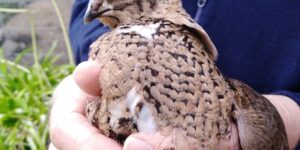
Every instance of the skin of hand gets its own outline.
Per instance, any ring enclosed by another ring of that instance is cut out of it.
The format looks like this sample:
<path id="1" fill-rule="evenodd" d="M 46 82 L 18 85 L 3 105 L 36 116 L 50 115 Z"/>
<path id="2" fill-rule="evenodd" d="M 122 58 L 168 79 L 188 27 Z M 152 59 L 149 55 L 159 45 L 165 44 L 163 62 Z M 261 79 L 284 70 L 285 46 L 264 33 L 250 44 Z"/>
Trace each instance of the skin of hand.
<path id="1" fill-rule="evenodd" d="M 279 95 L 263 95 L 268 99 L 269 99 L 271 103 L 275 106 L 278 111 L 280 115 L 283 120 L 288 138 L 289 148 L 291 149 L 295 149 L 295 148 L 299 142 L 300 138 L 300 108 L 298 104 L 290 98 L 285 96 Z"/>
<path id="2" fill-rule="evenodd" d="M 66 149 L 75 150 L 85 149 L 89 150 L 98 149 L 112 149 L 116 150 L 121 149 L 127 150 L 154 149 L 158 149 L 168 142 L 170 142 L 170 137 L 166 137 L 158 133 L 153 134 L 155 135 L 133 134 L 126 139 L 123 148 L 116 142 L 100 133 L 97 128 L 91 125 L 85 116 L 85 107 L 89 101 L 96 100 L 101 94 L 101 88 L 96 81 L 99 79 L 100 73 L 99 66 L 96 62 L 90 61 L 86 61 L 77 66 L 73 74 L 65 78 L 57 87 L 53 94 L 52 102 L 52 106 L 50 114 L 50 124 L 49 126 L 51 143 L 48 150 Z M 275 106 L 278 110 L 284 121 L 287 131 L 289 142 L 291 148 L 295 147 L 299 140 L 300 136 L 300 117 L 300 110 L 298 105 L 288 97 L 276 95 L 265 95 Z M 239 143 L 236 125 L 232 124 L 232 133 L 229 141 L 221 140 L 219 144 L 220 149 L 236 150 L 239 149 Z"/>

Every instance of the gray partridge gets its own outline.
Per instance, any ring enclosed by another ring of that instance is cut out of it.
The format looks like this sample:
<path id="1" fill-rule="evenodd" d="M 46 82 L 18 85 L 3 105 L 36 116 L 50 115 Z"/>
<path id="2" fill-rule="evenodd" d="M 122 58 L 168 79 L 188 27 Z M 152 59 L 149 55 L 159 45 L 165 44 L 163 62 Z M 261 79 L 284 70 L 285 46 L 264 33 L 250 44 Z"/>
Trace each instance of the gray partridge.
<path id="1" fill-rule="evenodd" d="M 262 150 L 288 149 L 288 143 L 283 122 L 275 108 L 268 100 L 240 81 L 224 78 L 214 63 L 218 54 L 213 43 L 201 26 L 194 22 L 182 7 L 181 0 L 90 0 L 85 16 L 85 23 L 89 22 L 96 18 L 112 29 L 100 37 L 91 45 L 89 58 L 99 63 L 102 74 L 98 81 L 102 89 L 102 97 L 88 105 L 86 114 L 91 123 L 97 127 L 105 135 L 118 141 L 123 144 L 124 140 L 131 134 L 136 132 L 152 134 L 158 131 L 167 136 L 177 131 L 180 137 L 174 136 L 171 144 L 160 149 L 186 149 L 177 144 L 184 139 L 191 149 L 215 149 L 220 139 L 229 140 L 231 132 L 231 121 L 237 125 L 241 148 L 245 150 L 253 149 Z"/>

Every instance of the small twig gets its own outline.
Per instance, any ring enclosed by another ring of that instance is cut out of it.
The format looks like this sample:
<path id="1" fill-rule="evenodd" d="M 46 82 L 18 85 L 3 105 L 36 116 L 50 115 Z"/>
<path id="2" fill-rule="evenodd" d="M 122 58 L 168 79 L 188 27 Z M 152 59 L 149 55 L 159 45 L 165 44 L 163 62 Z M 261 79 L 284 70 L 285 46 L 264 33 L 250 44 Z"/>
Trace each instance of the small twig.
<path id="1" fill-rule="evenodd" d="M 6 8 L 0 8 L 0 12 L 11 13 L 26 13 L 29 11 L 26 9 L 20 9 Z"/>
<path id="2" fill-rule="evenodd" d="M 43 81 L 42 76 L 42 70 L 40 69 L 40 65 L 39 60 L 37 46 L 37 42 L 35 30 L 35 21 L 34 17 L 31 12 L 32 11 L 28 11 L 28 14 L 27 12 L 29 19 L 31 31 L 32 45 L 34 61 L 35 67 L 34 71 L 36 71 L 39 83 L 42 90 L 44 89 Z"/>
<path id="3" fill-rule="evenodd" d="M 34 62 L 36 65 L 39 64 L 38 52 L 37 47 L 36 37 L 35 28 L 35 21 L 33 16 L 31 12 L 29 10 L 28 12 L 28 16 L 29 18 L 31 31 L 32 43 L 33 54 L 34 58 Z"/>
<path id="4" fill-rule="evenodd" d="M 17 64 L 13 62 L 6 59 L 1 59 L 0 57 L 0 63 L 9 65 L 15 67 L 20 70 L 26 73 L 30 73 L 30 70 L 23 66 Z"/>
<path id="5" fill-rule="evenodd" d="M 69 37 L 68 35 L 68 31 L 67 31 L 65 26 L 64 23 L 62 16 L 57 4 L 56 0 L 52 0 L 52 3 L 55 10 L 58 18 L 59 20 L 60 26 L 62 30 L 65 41 L 66 46 L 69 59 L 71 65 L 72 65 L 76 64 L 74 62 L 72 50 Z"/>

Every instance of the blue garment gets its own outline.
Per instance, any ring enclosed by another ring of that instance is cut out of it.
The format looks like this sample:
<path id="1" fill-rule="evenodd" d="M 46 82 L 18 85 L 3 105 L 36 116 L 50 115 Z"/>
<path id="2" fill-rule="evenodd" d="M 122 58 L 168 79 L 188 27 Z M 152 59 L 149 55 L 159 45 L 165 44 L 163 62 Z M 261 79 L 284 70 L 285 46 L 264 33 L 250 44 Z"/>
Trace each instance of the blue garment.
<path id="1" fill-rule="evenodd" d="M 244 1 L 228 0 L 224 1 L 212 0 L 208 0 L 199 19 L 199 24 L 201 24 L 217 47 L 219 54 L 217 65 L 225 76 L 241 80 L 249 85 L 259 92 L 265 94 L 279 94 L 289 96 L 300 105 L 300 8 L 300 1 L 264 0 Z M 87 6 L 88 0 L 75 0 L 72 12 L 72 16 L 70 26 L 70 35 L 76 59 L 77 64 L 87 59 L 89 46 L 95 39 L 108 30 L 108 28 L 103 26 L 96 20 L 88 25 L 83 25 L 83 17 Z M 197 9 L 197 0 L 184 0 L 183 4 L 185 8 L 191 16 L 195 16 Z"/>

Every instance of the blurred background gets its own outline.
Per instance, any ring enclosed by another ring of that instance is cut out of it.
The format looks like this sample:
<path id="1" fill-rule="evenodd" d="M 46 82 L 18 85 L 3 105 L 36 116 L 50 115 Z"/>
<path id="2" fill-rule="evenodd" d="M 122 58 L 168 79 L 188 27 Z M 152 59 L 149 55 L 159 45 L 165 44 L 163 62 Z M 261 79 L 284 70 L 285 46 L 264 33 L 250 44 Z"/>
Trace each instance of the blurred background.
<path id="1" fill-rule="evenodd" d="M 50 106 L 50 101 L 53 90 L 62 79 L 73 71 L 74 67 L 73 59 L 68 36 L 68 24 L 70 17 L 71 7 L 73 0 L 0 0 L 0 150 L 25 150 L 29 149 L 36 150 L 46 150 L 49 142 L 48 125 L 48 114 Z"/>
<path id="2" fill-rule="evenodd" d="M 51 0 L 0 0 L 0 7 L 11 8 L 24 8 L 30 10 L 35 20 L 35 29 L 37 40 L 38 49 L 42 50 L 41 55 L 46 54 L 42 51 L 46 51 L 57 40 L 57 44 L 58 54 L 64 56 L 66 53 L 66 48 L 63 37 L 62 33 L 57 16 L 52 4 Z M 22 14 L 11 13 L 7 13 L 1 12 L 0 17 L 0 46 L 1 44 L 3 49 L 6 57 L 12 60 L 23 50 L 29 47 L 31 43 L 30 23 L 27 14 L 21 13 Z M 72 0 L 56 0 L 62 16 L 64 20 L 64 24 L 67 28 L 69 22 L 71 5 L 72 5 Z M 58 61 L 60 63 L 66 63 L 68 58 L 69 57 L 61 57 Z M 24 63 L 32 62 L 31 57 L 29 56 L 24 56 L 25 58 Z"/>

